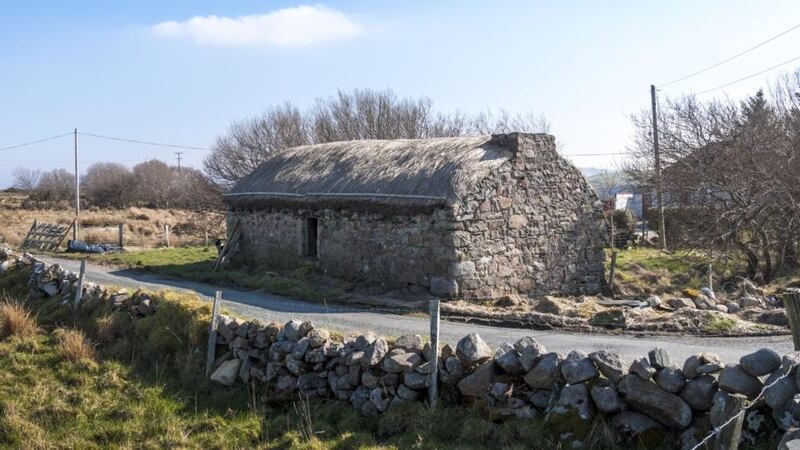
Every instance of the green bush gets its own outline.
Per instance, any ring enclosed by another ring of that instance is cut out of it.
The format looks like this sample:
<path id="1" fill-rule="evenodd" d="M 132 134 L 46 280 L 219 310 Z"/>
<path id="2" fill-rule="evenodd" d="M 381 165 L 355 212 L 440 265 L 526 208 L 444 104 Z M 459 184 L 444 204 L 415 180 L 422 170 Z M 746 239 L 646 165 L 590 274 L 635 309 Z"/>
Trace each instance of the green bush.
<path id="1" fill-rule="evenodd" d="M 604 214 L 608 225 L 607 229 L 610 237 L 613 229 L 613 242 L 615 247 L 620 248 L 627 248 L 629 242 L 634 236 L 636 229 L 636 218 L 631 210 L 624 209 L 608 210 Z"/>

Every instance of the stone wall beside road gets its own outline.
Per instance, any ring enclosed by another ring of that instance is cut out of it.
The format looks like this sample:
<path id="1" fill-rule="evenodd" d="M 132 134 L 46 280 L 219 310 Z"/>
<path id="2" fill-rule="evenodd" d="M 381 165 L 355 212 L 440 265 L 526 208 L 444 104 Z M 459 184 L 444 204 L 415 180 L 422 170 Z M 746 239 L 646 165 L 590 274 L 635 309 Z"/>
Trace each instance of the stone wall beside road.
<path id="1" fill-rule="evenodd" d="M 219 346 L 211 380 L 226 386 L 253 381 L 263 383 L 275 398 L 294 399 L 297 395 L 341 400 L 366 415 L 377 415 L 402 402 L 425 401 L 433 372 L 437 370 L 443 404 L 482 403 L 504 415 L 543 421 L 563 441 L 581 443 L 598 420 L 610 424 L 618 440 L 660 444 L 666 434 L 674 435 L 681 448 L 690 448 L 724 421 L 720 414 L 736 395 L 750 402 L 745 414 L 743 438 L 752 443 L 766 441 L 774 429 L 787 431 L 786 438 L 794 437 L 800 422 L 800 353 L 781 355 L 768 348 L 760 349 L 734 362 L 725 362 L 711 352 L 692 355 L 684 361 L 674 361 L 659 347 L 634 360 L 626 360 L 614 352 L 600 350 L 589 354 L 576 350 L 565 354 L 549 351 L 531 336 L 492 349 L 475 333 L 465 336 L 454 345 L 441 346 L 439 360 L 432 361 L 432 349 L 420 335 L 406 335 L 393 340 L 367 333 L 335 340 L 331 332 L 306 321 L 294 320 L 284 324 L 257 322 L 222 316 L 217 330 Z M 18 270 L 31 270 L 29 285 L 32 299 L 71 294 L 76 289 L 77 276 L 54 265 L 47 265 L 29 255 L 18 255 L 0 248 L 0 275 Z M 102 286 L 87 284 L 84 288 L 84 306 L 106 301 L 115 309 L 128 312 L 134 319 L 152 315 L 159 309 L 158 299 L 145 294 L 112 291 Z"/>

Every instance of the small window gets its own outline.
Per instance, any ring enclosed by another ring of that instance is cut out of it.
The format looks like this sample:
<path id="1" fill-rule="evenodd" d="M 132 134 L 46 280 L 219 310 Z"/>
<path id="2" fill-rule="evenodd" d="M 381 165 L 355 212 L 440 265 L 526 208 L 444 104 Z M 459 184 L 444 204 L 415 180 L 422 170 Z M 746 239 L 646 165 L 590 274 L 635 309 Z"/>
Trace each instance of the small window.
<path id="1" fill-rule="evenodd" d="M 304 256 L 316 259 L 318 256 L 318 218 L 306 218 L 305 223 L 304 238 L 303 242 Z"/>

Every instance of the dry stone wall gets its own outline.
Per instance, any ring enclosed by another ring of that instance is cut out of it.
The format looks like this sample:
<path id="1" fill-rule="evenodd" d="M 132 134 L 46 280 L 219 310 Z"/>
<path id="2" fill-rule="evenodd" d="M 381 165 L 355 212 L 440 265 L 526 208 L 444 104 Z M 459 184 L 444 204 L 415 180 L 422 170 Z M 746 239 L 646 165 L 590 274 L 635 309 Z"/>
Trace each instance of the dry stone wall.
<path id="1" fill-rule="evenodd" d="M 315 264 L 327 275 L 344 279 L 382 285 L 388 288 L 431 287 L 431 281 L 445 276 L 456 255 L 452 243 L 447 239 L 452 223 L 445 210 L 439 209 L 428 214 L 398 215 L 332 209 L 312 210 L 267 208 L 259 210 L 232 210 L 228 220 L 238 219 L 245 239 L 235 260 L 240 264 L 265 263 L 272 267 L 283 269 L 295 268 L 303 264 Z M 303 257 L 303 229 L 305 218 L 317 218 L 318 236 L 318 255 L 315 259 Z"/>
<path id="2" fill-rule="evenodd" d="M 455 217 L 464 230 L 455 232 L 455 242 L 461 264 L 455 274 L 462 293 L 477 297 L 497 297 L 507 293 L 545 294 L 554 292 L 591 294 L 598 292 L 604 280 L 603 254 L 605 226 L 600 205 L 594 192 L 581 173 L 569 162 L 557 154 L 553 137 L 546 135 L 509 135 L 507 146 L 515 149 L 515 156 L 510 162 L 495 169 L 491 175 L 481 180 L 466 199 L 455 207 Z"/>
<path id="3" fill-rule="evenodd" d="M 222 316 L 218 328 L 219 355 L 210 379 L 227 386 L 255 380 L 266 385 L 275 398 L 294 399 L 297 395 L 339 399 L 366 415 L 377 415 L 402 402 L 425 401 L 433 370 L 438 371 L 442 401 L 447 404 L 481 402 L 495 409 L 499 414 L 544 421 L 561 440 L 579 446 L 597 421 L 607 421 L 618 440 L 661 445 L 667 432 L 675 435 L 678 448 L 691 448 L 725 420 L 721 413 L 736 395 L 752 401 L 745 412 L 743 439 L 750 443 L 763 442 L 776 429 L 785 432 L 783 446 L 791 441 L 800 444 L 800 371 L 800 352 L 781 356 L 769 348 L 760 349 L 728 365 L 711 352 L 694 355 L 683 361 L 674 361 L 659 347 L 632 362 L 611 351 L 557 353 L 548 350 L 532 336 L 492 349 L 475 332 L 454 344 L 442 346 L 439 359 L 433 362 L 431 348 L 420 335 L 402 336 L 393 341 L 368 333 L 336 341 L 330 332 L 307 321 L 294 320 L 285 324 L 257 322 Z M 33 269 L 29 281 L 33 298 L 70 294 L 76 289 L 77 276 L 55 265 L 49 266 L 29 255 L 18 255 L 0 248 L 0 276 L 21 267 Z M 102 286 L 86 284 L 83 295 L 89 304 L 106 298 L 117 309 L 129 311 L 133 317 L 144 317 L 158 310 L 157 300 L 146 295 L 110 291 Z"/>

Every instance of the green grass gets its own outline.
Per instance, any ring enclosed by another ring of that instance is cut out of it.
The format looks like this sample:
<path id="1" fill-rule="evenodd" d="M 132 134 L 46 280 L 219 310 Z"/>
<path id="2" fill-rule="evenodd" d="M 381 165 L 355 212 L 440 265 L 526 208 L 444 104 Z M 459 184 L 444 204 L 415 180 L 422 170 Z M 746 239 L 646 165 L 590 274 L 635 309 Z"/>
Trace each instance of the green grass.
<path id="1" fill-rule="evenodd" d="M 469 406 L 443 406 L 433 411 L 419 401 L 398 405 L 379 417 L 362 417 L 346 403 L 327 400 L 294 399 L 294 403 L 274 403 L 262 384 L 225 388 L 206 381 L 203 372 L 210 306 L 190 295 L 172 292 L 152 293 L 160 305 L 154 315 L 134 320 L 126 313 L 112 311 L 108 300 L 87 300 L 75 315 L 61 304 L 63 298 L 29 299 L 17 286 L 29 277 L 30 270 L 15 269 L 0 277 L 0 292 L 13 292 L 35 315 L 43 331 L 36 336 L 23 339 L 14 336 L 0 340 L 0 448 L 191 448 L 233 449 L 246 448 L 275 449 L 397 449 L 406 448 L 441 449 L 501 448 L 516 449 L 566 449 L 543 419 L 508 419 L 479 401 Z M 97 360 L 72 362 L 60 353 L 52 330 L 58 325 L 84 330 L 96 347 Z M 607 449 L 642 448 L 669 448 L 674 439 L 667 437 L 654 447 L 617 445 L 608 426 L 599 415 L 593 424 L 587 448 Z"/>
<path id="2" fill-rule="evenodd" d="M 482 407 L 456 407 L 431 410 L 418 401 L 398 407 L 379 417 L 363 418 L 346 404 L 328 400 L 310 401 L 308 416 L 298 413 L 293 404 L 274 404 L 262 385 L 223 387 L 205 381 L 203 370 L 209 313 L 208 305 L 187 294 L 168 292 L 154 294 L 160 306 L 154 316 L 133 320 L 128 314 L 112 311 L 107 300 L 85 302 L 86 308 L 74 314 L 61 305 L 62 298 L 27 299 L 23 302 L 33 311 L 44 332 L 24 340 L 14 337 L 0 340 L 0 448 L 281 448 L 338 449 L 361 448 L 516 448 L 559 447 L 538 421 L 502 418 Z M 97 346 L 97 361 L 70 362 L 59 353 L 52 331 L 57 325 L 83 329 Z M 27 278 L 30 271 L 16 269 L 0 278 L 0 291 L 8 289 Z"/>
<path id="3" fill-rule="evenodd" d="M 728 318 L 718 317 L 715 315 L 711 315 L 703 326 L 703 332 L 711 334 L 728 334 L 735 329 L 737 322 L 734 318 Z"/>
<path id="4" fill-rule="evenodd" d="M 632 295 L 643 294 L 654 294 L 677 293 L 686 288 L 699 289 L 707 284 L 708 263 L 712 263 L 716 283 L 723 277 L 730 276 L 731 268 L 709 258 L 700 252 L 688 251 L 680 251 L 668 252 L 652 248 L 635 248 L 627 250 L 619 250 L 617 255 L 616 284 L 623 293 Z M 610 250 L 607 250 L 607 256 L 606 260 L 607 270 L 610 265 Z"/>
<path id="5" fill-rule="evenodd" d="M 142 270 L 162 275 L 207 283 L 227 285 L 239 288 L 261 290 L 269 293 L 318 302 L 335 302 L 341 300 L 345 295 L 343 288 L 332 281 L 317 275 L 312 266 L 304 266 L 291 271 L 275 272 L 262 267 L 256 267 L 251 269 L 235 268 L 227 268 L 212 272 L 211 267 L 216 258 L 216 252 L 213 248 L 203 247 L 181 247 L 183 248 L 156 249 L 110 254 L 88 255 L 89 260 L 130 268 Z M 71 255 L 70 257 L 87 257 L 87 255 Z"/>
<path id="6" fill-rule="evenodd" d="M 98 363 L 70 362 L 58 355 L 53 336 L 41 335 L 24 341 L 10 339 L 0 343 L 0 446 L 8 448 L 184 448 L 224 448 L 247 447 L 257 444 L 260 426 L 260 416 L 246 409 L 227 414 L 213 409 L 195 410 L 193 400 L 172 393 L 165 387 L 139 380 L 127 366 L 115 361 L 105 360 Z"/>
<path id="7" fill-rule="evenodd" d="M 695 265 L 704 262 L 704 258 L 699 254 L 691 252 L 666 252 L 653 248 L 636 248 L 628 250 L 619 250 L 617 258 L 617 264 L 622 268 L 631 264 L 637 264 L 648 270 L 654 270 L 663 269 L 673 273 L 683 273 L 687 272 Z"/>

